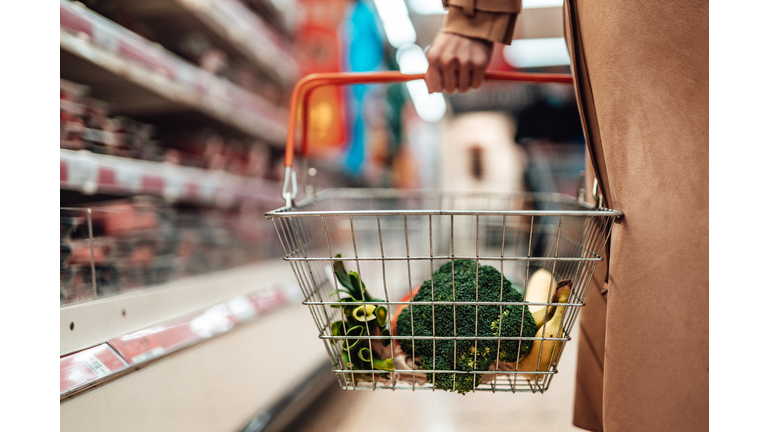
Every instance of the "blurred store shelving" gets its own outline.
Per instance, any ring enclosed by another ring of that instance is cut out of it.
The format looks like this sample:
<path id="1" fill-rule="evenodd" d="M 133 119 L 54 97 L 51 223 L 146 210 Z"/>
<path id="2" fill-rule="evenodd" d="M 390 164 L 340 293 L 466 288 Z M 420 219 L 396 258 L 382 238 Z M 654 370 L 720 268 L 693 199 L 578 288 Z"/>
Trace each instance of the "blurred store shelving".
<path id="1" fill-rule="evenodd" d="M 312 340 L 311 320 L 295 318 L 300 297 L 292 272 L 279 261 L 283 248 L 264 212 L 284 205 L 279 193 L 282 155 L 287 128 L 289 95 L 295 82 L 307 69 L 306 53 L 296 47 L 288 13 L 269 0 L 167 1 L 60 0 L 60 300 L 61 430 L 99 429 L 100 418 L 87 407 L 106 404 L 114 408 L 110 423 L 130 430 L 162 428 L 190 407 L 230 407 L 202 424 L 191 410 L 190 424 L 198 430 L 236 427 L 284 396 L 288 386 L 310 378 L 325 354 L 321 347 L 301 349 L 301 354 L 280 346 L 277 328 L 292 329 Z M 296 357 L 291 372 L 282 376 L 283 387 L 261 372 L 271 357 L 243 346 L 244 339 L 253 346 L 273 345 L 272 355 Z M 160 400 L 136 399 L 134 395 L 148 391 L 144 378 L 159 373 L 152 381 L 166 389 L 189 386 L 180 376 L 207 377 L 188 389 L 186 404 L 158 392 Z M 242 388 L 244 384 L 274 387 L 254 400 L 233 401 L 241 396 L 235 391 L 213 403 L 205 403 L 208 394 Z M 201 364 L 199 360 L 214 355 L 242 363 L 241 373 L 227 374 L 213 363 Z M 318 177 L 319 185 L 337 182 L 332 173 Z M 154 409 L 166 403 L 162 415 Z"/>

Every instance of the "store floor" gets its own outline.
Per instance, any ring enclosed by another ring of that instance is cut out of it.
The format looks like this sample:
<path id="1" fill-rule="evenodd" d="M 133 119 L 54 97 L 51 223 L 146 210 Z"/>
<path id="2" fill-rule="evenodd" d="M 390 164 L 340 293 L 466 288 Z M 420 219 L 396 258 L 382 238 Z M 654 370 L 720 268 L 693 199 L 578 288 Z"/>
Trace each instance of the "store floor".
<path id="1" fill-rule="evenodd" d="M 478 392 L 473 394 L 461 395 L 440 391 L 344 391 L 334 385 L 306 412 L 285 430 L 299 432 L 352 432 L 369 431 L 386 432 L 390 431 L 405 432 L 409 431 L 428 432 L 481 431 L 485 432 L 506 431 L 524 432 L 529 431 L 543 432 L 584 431 L 571 425 L 574 394 L 578 323 L 574 324 L 573 340 L 567 344 L 559 366 L 559 372 L 553 379 L 549 390 L 543 394 Z"/>

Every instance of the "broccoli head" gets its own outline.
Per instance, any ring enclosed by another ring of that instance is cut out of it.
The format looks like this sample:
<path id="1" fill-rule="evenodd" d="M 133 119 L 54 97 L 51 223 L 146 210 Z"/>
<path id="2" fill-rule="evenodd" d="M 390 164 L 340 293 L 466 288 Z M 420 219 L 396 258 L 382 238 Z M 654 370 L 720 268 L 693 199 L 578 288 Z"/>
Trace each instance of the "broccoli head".
<path id="1" fill-rule="evenodd" d="M 527 306 L 499 305 L 435 305 L 425 304 L 407 306 L 400 314 L 396 324 L 398 336 L 430 336 L 533 337 L 536 333 L 536 324 Z M 397 339 L 405 352 L 420 357 L 419 368 L 424 370 L 469 371 L 488 370 L 496 360 L 497 352 L 500 361 L 513 362 L 530 350 L 532 340 L 481 340 L 465 339 L 461 340 L 439 339 Z M 414 302 L 448 301 L 465 302 L 523 302 L 522 296 L 499 271 L 488 265 L 478 265 L 473 260 L 458 260 L 442 265 L 433 275 L 432 279 L 424 282 L 414 298 Z M 465 374 L 435 373 L 427 376 L 438 388 L 463 394 L 473 389 L 480 383 L 481 375 Z"/>

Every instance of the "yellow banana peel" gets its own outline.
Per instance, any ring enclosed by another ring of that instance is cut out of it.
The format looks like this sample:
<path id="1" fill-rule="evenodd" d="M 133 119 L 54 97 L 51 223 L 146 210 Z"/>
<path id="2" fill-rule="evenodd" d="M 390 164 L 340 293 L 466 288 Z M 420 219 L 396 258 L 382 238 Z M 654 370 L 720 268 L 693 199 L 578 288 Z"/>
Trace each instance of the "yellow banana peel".
<path id="1" fill-rule="evenodd" d="M 558 357 L 565 341 L 547 340 L 540 340 L 538 339 L 533 341 L 532 347 L 526 356 L 517 362 L 517 371 L 530 373 L 519 374 L 521 377 L 533 381 L 541 380 L 544 376 L 543 374 L 537 374 L 534 372 L 542 372 L 548 370 L 552 361 Z M 560 338 L 563 334 L 563 319 L 565 311 L 565 306 L 550 306 L 546 309 L 555 309 L 551 318 L 537 330 L 536 338 Z M 572 289 L 572 282 L 569 280 L 563 280 L 558 283 L 557 289 L 552 299 L 552 303 L 567 303 L 569 297 Z M 540 319 L 543 319 L 545 309 L 541 309 L 541 315 Z"/>
<path id="2" fill-rule="evenodd" d="M 552 273 L 545 269 L 541 268 L 534 272 L 530 277 L 526 287 L 524 300 L 531 303 L 545 303 L 552 297 L 556 290 L 558 282 L 552 274 Z M 532 314 L 543 308 L 544 310 L 544 306 L 536 305 L 532 305 L 528 307 Z M 543 321 L 542 323 L 537 326 L 543 325 Z"/>

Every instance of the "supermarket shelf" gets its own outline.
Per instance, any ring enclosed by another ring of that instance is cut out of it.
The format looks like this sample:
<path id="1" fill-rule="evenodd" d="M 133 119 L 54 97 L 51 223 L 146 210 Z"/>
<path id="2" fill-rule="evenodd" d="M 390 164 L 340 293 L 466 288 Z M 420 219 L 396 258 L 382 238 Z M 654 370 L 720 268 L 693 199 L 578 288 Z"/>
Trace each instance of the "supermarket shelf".
<path id="1" fill-rule="evenodd" d="M 273 259 L 212 273 L 187 278 L 102 299 L 60 308 L 60 356 L 71 354 L 132 333 L 187 316 L 243 296 L 264 295 L 271 296 L 275 292 L 283 292 L 286 298 L 295 299 L 299 289 L 289 265 L 277 259 Z"/>
<path id="2" fill-rule="evenodd" d="M 292 389 L 298 388 L 304 393 L 313 393 L 316 386 L 326 383 L 338 385 L 323 345 L 317 338 L 316 326 L 305 305 L 290 304 L 230 331 L 141 366 L 136 370 L 129 370 L 122 376 L 60 401 L 61 431 L 177 431 L 240 431 L 258 414 L 279 415 L 275 408 Z M 323 382 L 311 379 L 313 373 L 322 367 L 325 371 Z"/>
<path id="3" fill-rule="evenodd" d="M 229 52 L 243 57 L 284 87 L 291 87 L 298 78 L 299 66 L 290 48 L 290 43 L 274 31 L 258 16 L 237 0 L 134 0 L 129 2 L 124 2 L 120 5 L 134 17 L 152 27 L 159 37 L 168 34 L 177 36 L 195 30 L 203 31 Z"/>
<path id="4" fill-rule="evenodd" d="M 90 86 L 93 96 L 114 104 L 114 112 L 126 115 L 172 114 L 187 111 L 198 112 L 216 123 L 245 135 L 263 139 L 277 146 L 283 145 L 287 130 L 287 111 L 223 79 L 206 72 L 159 46 L 80 6 L 65 0 L 60 1 L 60 21 L 61 73 L 63 78 Z M 84 71 L 83 64 L 92 66 Z"/>
<path id="5" fill-rule="evenodd" d="M 226 333 L 280 307 L 300 301 L 302 295 L 297 285 L 293 284 L 277 289 L 272 289 L 249 295 L 242 295 L 197 312 L 112 339 L 91 348 L 60 357 L 60 398 L 65 398 L 136 369 L 151 361 L 206 340 Z"/>
<path id="6" fill-rule="evenodd" d="M 78 191 L 88 195 L 99 193 L 121 195 L 129 195 L 142 194 L 160 197 L 173 202 L 181 202 L 225 208 L 246 202 L 258 204 L 268 208 L 276 208 L 282 206 L 279 183 L 261 179 L 238 176 L 221 171 L 214 171 L 197 168 L 97 154 L 84 150 L 77 151 L 60 149 L 60 189 Z"/>

